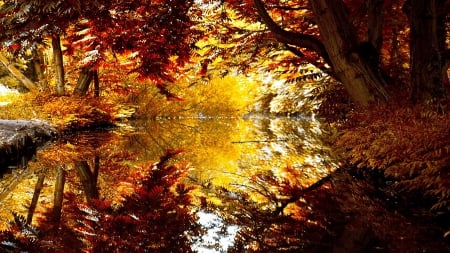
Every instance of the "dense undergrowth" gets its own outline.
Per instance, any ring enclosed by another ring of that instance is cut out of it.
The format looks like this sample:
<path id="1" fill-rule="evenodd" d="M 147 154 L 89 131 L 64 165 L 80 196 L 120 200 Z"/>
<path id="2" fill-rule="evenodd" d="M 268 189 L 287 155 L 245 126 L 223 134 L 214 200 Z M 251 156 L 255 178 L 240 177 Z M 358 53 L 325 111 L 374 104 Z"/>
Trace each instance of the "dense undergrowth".
<path id="1" fill-rule="evenodd" d="M 340 131 L 333 141 L 335 149 L 340 156 L 349 164 L 345 166 L 352 167 L 363 173 L 382 175 L 383 187 L 387 188 L 392 194 L 398 194 L 403 200 L 404 205 L 428 207 L 435 214 L 444 216 L 450 214 L 450 113 L 439 113 L 423 106 L 400 106 L 396 104 L 376 105 L 367 110 L 348 113 L 346 122 L 340 125 Z"/>
<path id="2" fill-rule="evenodd" d="M 113 126 L 119 120 L 131 116 L 134 112 L 133 108 L 114 103 L 112 100 L 106 98 L 71 96 L 59 96 L 47 93 L 33 93 L 28 93 L 11 96 L 9 104 L 2 106 L 0 112 L 0 118 L 5 119 L 39 119 L 44 120 L 52 124 L 61 132 L 98 128 L 99 127 Z"/>

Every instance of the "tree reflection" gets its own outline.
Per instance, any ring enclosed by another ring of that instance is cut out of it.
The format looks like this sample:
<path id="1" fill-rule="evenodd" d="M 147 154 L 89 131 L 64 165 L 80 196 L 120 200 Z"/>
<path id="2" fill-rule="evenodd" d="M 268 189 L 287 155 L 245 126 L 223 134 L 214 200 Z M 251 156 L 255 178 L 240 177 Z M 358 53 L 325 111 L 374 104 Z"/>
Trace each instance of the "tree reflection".
<path id="1" fill-rule="evenodd" d="M 28 211 L 27 220 L 27 224 L 31 224 L 32 219 L 36 208 L 38 203 L 39 196 L 43 188 L 44 184 L 45 174 L 41 173 L 38 176 L 38 181 L 37 179 L 36 185 L 34 189 L 32 200 Z"/>
<path id="2" fill-rule="evenodd" d="M 335 166 L 327 148 L 322 140 L 324 132 L 319 123 L 309 119 L 254 118 L 247 120 L 195 120 L 162 122 L 152 122 L 144 127 L 144 134 L 138 134 L 131 139 L 128 147 L 132 150 L 145 150 L 145 154 L 151 156 L 163 146 L 184 146 L 187 151 L 183 158 L 193 164 L 194 169 L 188 174 L 190 184 L 201 186 L 195 191 L 196 201 L 201 211 L 217 214 L 224 219 L 223 230 L 232 225 L 237 225 L 239 229 L 232 251 L 239 252 L 307 251 L 311 249 L 320 252 L 320 247 L 327 247 L 322 242 L 334 232 L 328 230 L 327 225 L 330 221 L 325 217 L 317 215 L 314 210 L 320 206 L 325 210 L 333 210 L 336 206 L 320 203 L 313 196 L 322 190 L 311 187 L 334 170 Z"/>
<path id="3" fill-rule="evenodd" d="M 60 220 L 61 216 L 62 206 L 63 202 L 63 198 L 65 181 L 65 177 L 66 173 L 63 167 L 61 166 L 57 166 L 57 169 L 55 181 L 54 199 L 53 212 L 53 220 L 57 222 L 58 221 Z"/>
<path id="4" fill-rule="evenodd" d="M 234 243 L 226 252 L 328 252 L 332 244 L 323 243 L 331 240 L 336 232 L 330 228 L 330 224 L 338 222 L 328 217 L 323 213 L 337 213 L 338 205 L 329 201 L 322 201 L 327 194 L 326 189 L 330 187 L 328 178 L 324 178 L 311 185 L 302 185 L 291 179 L 299 176 L 293 167 L 285 169 L 290 172 L 284 174 L 285 177 L 276 176 L 270 172 L 261 172 L 249 177 L 245 184 L 241 184 L 230 190 L 224 187 L 209 187 L 208 196 L 214 196 L 221 202 L 202 201 L 202 209 L 217 214 L 225 220 L 224 228 L 233 225 L 239 227 Z"/>
<path id="5" fill-rule="evenodd" d="M 89 168 L 86 162 L 77 162 L 78 172 L 81 176 L 89 202 L 80 202 L 74 192 L 65 192 L 63 209 L 63 192 L 66 173 L 61 165 L 56 171 L 54 205 L 38 222 L 37 228 L 30 225 L 30 221 L 19 214 L 14 213 L 14 218 L 10 223 L 9 229 L 0 233 L 0 249 L 11 252 L 26 251 L 34 252 L 53 251 L 60 252 L 64 251 L 105 252 L 192 252 L 190 238 L 199 234 L 200 230 L 195 220 L 195 216 L 188 208 L 191 204 L 191 197 L 189 193 L 193 188 L 179 183 L 179 179 L 189 170 L 189 166 L 178 166 L 168 163 L 171 159 L 182 151 L 169 151 L 159 158 L 159 162 L 146 164 L 124 181 L 128 191 L 122 191 L 123 201 L 118 205 L 113 205 L 110 200 L 101 200 L 94 197 L 92 176 L 87 176 Z"/>
<path id="6" fill-rule="evenodd" d="M 243 135 L 232 135 L 224 140 L 217 138 L 216 142 L 223 141 L 222 145 L 216 143 L 214 147 L 219 147 L 213 158 L 223 163 L 211 163 L 213 168 L 189 175 L 194 184 L 202 186 L 197 194 L 201 210 L 217 214 L 224 219 L 223 229 L 234 224 L 239 227 L 234 244 L 227 252 L 320 252 L 330 246 L 323 241 L 332 237 L 334 231 L 329 230 L 330 219 L 316 212 L 317 209 L 333 212 L 338 207 L 329 201 L 322 203 L 318 201 L 324 193 L 323 187 L 329 173 L 335 169 L 334 162 L 321 138 L 323 131 L 317 122 L 298 119 L 294 120 L 276 119 L 256 119 L 251 120 L 257 127 Z M 236 156 L 232 158 L 235 164 L 225 163 L 222 156 L 225 143 L 231 143 L 230 148 Z"/>
<path id="7" fill-rule="evenodd" d="M 92 172 L 90 167 L 87 161 L 77 161 L 74 166 L 76 169 L 78 173 L 78 175 L 83 186 L 85 194 L 86 194 L 86 198 L 89 203 L 92 202 L 92 199 L 98 199 L 99 195 L 97 187 L 97 183 L 98 167 L 98 156 L 95 156 L 95 161 L 94 172 Z"/>
<path id="8" fill-rule="evenodd" d="M 33 192 L 30 205 L 24 211 L 16 205 L 10 229 L 1 234 L 4 248 L 10 250 L 31 248 L 69 250 L 74 247 L 89 252 L 140 251 L 147 252 L 165 250 L 176 252 L 191 252 L 195 240 L 202 240 L 198 235 L 206 231 L 197 222 L 196 213 L 200 211 L 218 214 L 226 225 L 237 225 L 238 230 L 232 252 L 271 251 L 275 249 L 303 250 L 313 246 L 302 236 L 308 232 L 308 238 L 324 239 L 332 232 L 326 230 L 327 219 L 314 214 L 313 202 L 305 196 L 318 193 L 308 189 L 333 169 L 333 163 L 327 154 L 327 150 L 318 137 L 322 130 L 314 123 L 301 119 L 293 120 L 251 118 L 247 120 L 223 119 L 219 120 L 201 119 L 171 120 L 145 122 L 124 133 L 120 130 L 73 136 L 39 153 L 37 161 L 30 163 L 28 170 L 36 174 L 23 184 L 36 187 L 18 193 L 24 202 L 28 202 L 26 192 Z M 39 227 L 42 232 L 23 234 L 34 226 Z M 186 152 L 178 154 L 181 146 Z M 172 151 L 160 156 L 168 148 Z"/>

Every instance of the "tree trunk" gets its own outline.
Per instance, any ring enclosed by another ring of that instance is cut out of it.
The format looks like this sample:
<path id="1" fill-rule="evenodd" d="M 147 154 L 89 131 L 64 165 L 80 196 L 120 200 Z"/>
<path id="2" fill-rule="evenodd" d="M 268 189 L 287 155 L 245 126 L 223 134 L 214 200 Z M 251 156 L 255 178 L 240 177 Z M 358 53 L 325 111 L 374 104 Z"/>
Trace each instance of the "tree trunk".
<path id="1" fill-rule="evenodd" d="M 380 51 L 382 44 L 383 12 L 383 8 L 384 0 L 370 0 L 367 2 L 368 8 L 368 35 L 367 40 L 370 44 L 375 50 L 375 55 L 371 56 L 371 61 L 375 68 L 379 69 L 380 65 Z"/>
<path id="2" fill-rule="evenodd" d="M 441 72 L 442 66 L 441 55 L 438 37 L 438 26 L 437 21 L 438 17 L 437 10 L 439 0 L 411 0 L 410 21 L 411 30 L 410 39 L 411 71 L 411 90 L 410 97 L 412 101 L 416 103 L 427 102 L 431 102 L 435 99 L 443 98 L 445 94 L 441 78 Z"/>
<path id="3" fill-rule="evenodd" d="M 64 72 L 63 59 L 60 41 L 60 37 L 56 35 L 52 37 L 52 46 L 54 62 L 56 79 L 56 93 L 59 95 L 64 95 L 65 93 L 64 76 Z"/>
<path id="4" fill-rule="evenodd" d="M 93 181 L 95 182 L 95 186 L 97 184 L 98 180 L 99 171 L 100 167 L 100 157 L 97 155 L 95 155 L 94 160 L 94 169 L 92 174 L 93 176 Z"/>
<path id="5" fill-rule="evenodd" d="M 437 9 L 438 11 L 437 29 L 438 35 L 438 41 L 440 48 L 442 64 L 441 74 L 443 82 L 444 87 L 450 87 L 450 48 L 447 48 L 448 34 L 447 32 L 448 22 L 447 22 L 450 11 L 450 1 L 441 0 L 437 3 L 439 4 Z M 441 8 L 442 4 L 444 6 Z"/>
<path id="6" fill-rule="evenodd" d="M 328 54 L 322 42 L 314 36 L 295 32 L 286 30 L 279 26 L 270 16 L 261 0 L 254 0 L 253 3 L 257 10 L 259 15 L 264 23 L 273 34 L 277 41 L 289 45 L 294 45 L 302 48 L 306 48 L 313 51 L 317 53 L 324 59 L 325 63 L 332 64 L 329 59 Z M 300 52 L 298 51 L 293 52 L 298 55 Z M 313 64 L 317 66 L 321 64 Z"/>
<path id="7" fill-rule="evenodd" d="M 39 49 L 35 48 L 33 51 L 33 56 L 32 58 L 34 70 L 36 74 L 37 80 L 40 86 L 43 90 L 47 90 L 48 86 L 47 82 L 46 82 L 43 68 L 44 62 L 42 53 Z"/>
<path id="8" fill-rule="evenodd" d="M 327 51 L 335 73 L 344 86 L 351 97 L 357 104 L 367 107 L 369 103 L 378 100 L 388 100 L 388 94 L 384 88 L 385 82 L 373 68 L 361 53 L 358 42 L 355 35 L 348 17 L 348 13 L 345 4 L 340 0 L 319 0 L 315 1 L 309 1 L 316 18 L 317 23 L 323 40 L 324 45 Z"/>
<path id="9" fill-rule="evenodd" d="M 100 95 L 100 89 L 99 84 L 98 71 L 96 70 L 93 71 L 94 85 L 94 97 L 99 97 Z"/>
<path id="10" fill-rule="evenodd" d="M 82 68 L 77 84 L 74 90 L 74 94 L 77 95 L 82 96 L 86 94 L 89 88 L 93 75 L 93 71 L 92 71 L 85 67 L 86 68 Z"/>
<path id="11" fill-rule="evenodd" d="M 8 70 L 11 74 L 21 82 L 22 82 L 25 87 L 29 90 L 37 90 L 37 88 L 36 84 L 29 79 L 8 60 L 7 57 L 0 52 L 0 61 Z"/>
<path id="12" fill-rule="evenodd" d="M 44 186 L 45 173 L 41 173 L 40 175 L 39 173 L 37 184 L 36 182 L 35 188 L 30 206 L 28 211 L 27 218 L 27 224 L 31 224 L 34 213 L 38 203 L 39 196 Z"/>
<path id="13" fill-rule="evenodd" d="M 89 203 L 94 199 L 98 199 L 99 195 L 97 187 L 97 179 L 94 174 L 93 174 L 87 161 L 80 161 L 75 163 L 75 166 L 77 170 L 86 195 L 86 198 Z"/>

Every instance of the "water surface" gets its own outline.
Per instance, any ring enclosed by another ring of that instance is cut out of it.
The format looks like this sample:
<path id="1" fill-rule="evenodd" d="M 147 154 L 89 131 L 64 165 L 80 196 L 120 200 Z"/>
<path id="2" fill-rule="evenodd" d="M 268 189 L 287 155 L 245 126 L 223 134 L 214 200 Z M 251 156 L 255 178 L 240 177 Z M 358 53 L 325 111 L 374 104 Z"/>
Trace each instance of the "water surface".
<path id="1" fill-rule="evenodd" d="M 151 161 L 157 161 L 168 150 L 184 150 L 172 162 L 189 168 L 189 173 L 179 181 L 188 184 L 197 185 L 199 189 L 209 189 L 213 186 L 241 190 L 246 187 L 250 187 L 254 175 L 263 172 L 284 178 L 293 184 L 310 185 L 329 173 L 334 167 L 327 148 L 323 144 L 321 138 L 323 133 L 319 123 L 311 118 L 276 118 L 253 117 L 245 119 L 228 118 L 212 119 L 173 119 L 133 122 L 121 128 L 80 133 L 69 136 L 50 144 L 38 151 L 35 157 L 26 168 L 16 168 L 4 174 L 0 182 L 2 191 L 0 195 L 0 229 L 6 229 L 9 220 L 13 219 L 13 212 L 26 218 L 28 223 L 39 227 L 39 219 L 49 214 L 48 210 L 61 210 L 51 215 L 69 219 L 72 210 L 68 208 L 69 204 L 88 202 L 94 199 L 108 200 L 119 205 L 128 188 L 129 178 Z M 225 221 L 209 210 L 201 210 L 200 202 L 193 202 L 199 205 L 196 210 L 203 221 L 202 226 L 211 226 L 205 236 L 192 236 L 194 250 L 205 252 L 219 252 L 229 245 L 239 227 L 232 224 L 224 225 L 228 232 L 212 231 Z M 219 203 L 221 199 L 211 197 L 212 202 Z M 202 193 L 198 190 L 198 194 L 208 197 L 208 193 Z M 293 170 L 297 171 L 293 177 L 289 172 Z"/>

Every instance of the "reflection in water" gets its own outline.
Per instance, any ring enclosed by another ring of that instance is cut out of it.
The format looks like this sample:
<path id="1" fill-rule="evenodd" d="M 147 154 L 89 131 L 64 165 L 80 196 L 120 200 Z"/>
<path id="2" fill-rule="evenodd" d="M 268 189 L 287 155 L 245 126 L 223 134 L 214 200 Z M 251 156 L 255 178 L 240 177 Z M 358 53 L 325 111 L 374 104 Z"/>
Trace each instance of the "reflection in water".
<path id="1" fill-rule="evenodd" d="M 226 224 L 221 217 L 216 214 L 199 211 L 197 215 L 198 215 L 198 222 L 206 232 L 205 234 L 200 237 L 195 239 L 192 247 L 194 251 L 203 253 L 210 252 L 217 252 L 217 249 L 227 249 L 232 246 L 234 239 L 239 228 L 239 226 Z"/>
<path id="2" fill-rule="evenodd" d="M 321 131 L 316 122 L 310 122 L 306 120 L 277 118 L 273 119 L 261 118 L 246 120 L 239 120 L 233 119 L 223 120 L 206 120 L 202 121 L 196 120 L 145 122 L 138 131 L 129 137 L 129 141 L 125 148 L 134 152 L 142 152 L 141 159 L 153 159 L 167 148 L 182 148 L 187 151 L 179 159 L 191 163 L 194 169 L 191 174 L 202 181 L 225 186 L 241 182 L 258 171 L 274 170 L 280 173 L 282 169 L 289 165 L 300 170 L 304 175 L 303 181 L 313 182 L 327 174 L 333 165 L 328 155 L 328 151 L 323 145 L 318 137 Z M 314 132 L 313 137 L 310 132 Z"/>
<path id="3" fill-rule="evenodd" d="M 209 190 L 214 187 L 241 190 L 254 182 L 254 175 L 263 172 L 278 176 L 298 185 L 310 185 L 330 172 L 334 166 L 319 137 L 322 131 L 317 122 L 303 119 L 261 118 L 245 119 L 190 119 L 135 122 L 133 129 L 118 129 L 109 131 L 93 132 L 71 136 L 38 153 L 36 161 L 30 163 L 27 169 L 21 171 L 19 176 L 5 178 L 2 183 L 12 185 L 0 198 L 0 221 L 3 229 L 14 213 L 27 217 L 27 223 L 39 225 L 38 221 L 50 212 L 55 220 L 67 218 L 71 210 L 66 210 L 65 197 L 71 195 L 70 201 L 81 203 L 98 199 L 110 201 L 119 207 L 124 200 L 124 194 L 131 194 L 129 184 L 125 180 L 141 169 L 141 165 L 149 161 L 158 161 L 159 157 L 168 149 L 175 150 L 182 148 L 186 151 L 175 159 L 178 163 L 189 163 L 190 172 L 184 182 L 188 184 L 196 183 L 200 186 L 196 193 L 199 198 L 196 206 L 205 207 L 205 199 L 215 205 L 221 205 L 221 199 L 213 196 Z M 195 250 L 204 251 L 208 249 L 227 249 L 226 245 L 216 238 L 216 242 L 208 241 L 207 237 L 192 237 L 201 242 L 195 243 Z M 199 209 L 198 217 L 211 217 L 210 226 L 225 222 L 219 217 Z M 229 239 L 236 232 L 237 226 L 227 224 L 224 229 L 231 229 L 221 236 Z M 254 200 L 262 200 L 256 194 Z M 296 171 L 293 178 L 291 171 Z"/>

